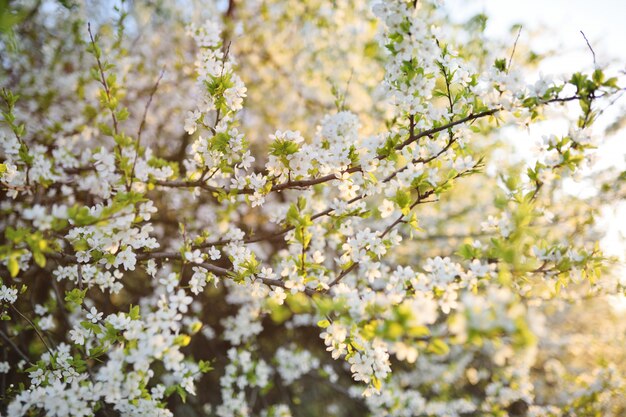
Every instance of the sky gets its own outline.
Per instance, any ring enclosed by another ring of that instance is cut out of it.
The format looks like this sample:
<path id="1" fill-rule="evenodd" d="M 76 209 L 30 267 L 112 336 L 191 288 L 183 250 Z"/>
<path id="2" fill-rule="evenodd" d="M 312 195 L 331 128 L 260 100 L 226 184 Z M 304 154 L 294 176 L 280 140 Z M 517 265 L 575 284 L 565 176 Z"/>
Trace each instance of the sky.
<path id="1" fill-rule="evenodd" d="M 626 0 L 459 0 L 446 0 L 445 3 L 453 15 L 460 18 L 482 12 L 486 13 L 490 18 L 487 30 L 489 34 L 504 36 L 508 35 L 511 25 L 521 23 L 530 30 L 546 27 L 551 33 L 541 41 L 554 46 L 560 45 L 565 52 L 575 52 L 579 54 L 589 54 L 586 44 L 580 33 L 581 29 L 585 33 L 598 56 L 598 62 L 605 62 L 612 57 L 626 63 L 626 25 L 624 21 L 626 14 Z"/>

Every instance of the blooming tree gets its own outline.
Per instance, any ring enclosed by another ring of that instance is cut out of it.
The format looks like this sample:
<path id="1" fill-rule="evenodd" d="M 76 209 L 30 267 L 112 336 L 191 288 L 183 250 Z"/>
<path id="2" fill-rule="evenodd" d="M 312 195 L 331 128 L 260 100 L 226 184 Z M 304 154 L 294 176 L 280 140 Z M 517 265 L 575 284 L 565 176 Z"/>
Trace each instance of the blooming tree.
<path id="1" fill-rule="evenodd" d="M 620 79 L 604 69 L 530 80 L 531 66 L 538 57 L 516 41 L 503 44 L 485 37 L 486 16 L 479 15 L 462 24 L 453 24 L 437 1 L 288 0 L 89 3 L 19 1 L 0 11 L 2 105 L 0 184 L 0 313 L 2 416 L 285 416 L 296 415 L 451 416 L 623 416 L 623 324 L 610 318 L 604 296 L 622 292 L 610 260 L 596 244 L 602 235 L 593 215 L 623 195 L 624 174 L 587 170 L 602 132 L 593 131 L 593 123 L 620 93 Z M 507 137 L 514 129 L 524 129 L 547 118 L 565 120 L 564 129 L 534 140 L 536 145 L 528 158 L 510 158 L 516 148 Z M 592 199 L 567 193 L 567 181 L 585 181 L 596 188 Z M 617 334 L 605 348 L 598 347 L 598 323 Z"/>

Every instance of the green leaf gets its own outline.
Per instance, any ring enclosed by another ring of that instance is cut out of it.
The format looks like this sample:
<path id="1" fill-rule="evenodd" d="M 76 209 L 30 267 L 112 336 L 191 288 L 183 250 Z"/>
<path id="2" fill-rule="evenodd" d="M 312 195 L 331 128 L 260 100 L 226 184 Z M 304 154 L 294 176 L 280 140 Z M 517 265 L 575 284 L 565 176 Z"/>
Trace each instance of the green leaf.
<path id="1" fill-rule="evenodd" d="M 459 256 L 463 257 L 463 258 L 468 260 L 471 259 L 478 257 L 480 251 L 470 244 L 465 244 L 463 245 L 462 245 L 458 252 Z"/>
<path id="2" fill-rule="evenodd" d="M 98 123 L 97 126 L 101 133 L 107 136 L 111 136 L 112 137 L 114 135 L 113 130 L 110 126 L 104 123 Z"/>
<path id="3" fill-rule="evenodd" d="M 494 67 L 499 70 L 499 71 L 504 72 L 506 71 L 507 63 L 506 59 L 502 58 L 500 59 L 496 59 L 495 64 L 494 62 Z"/>
<path id="4" fill-rule="evenodd" d="M 604 74 L 602 70 L 601 69 L 597 69 L 593 72 L 592 77 L 593 81 L 597 84 L 602 84 L 604 80 Z"/>
<path id="5" fill-rule="evenodd" d="M 70 291 L 66 292 L 65 299 L 65 301 L 71 304 L 77 305 L 81 305 L 86 295 L 87 289 L 82 290 L 75 288 Z"/>
<path id="6" fill-rule="evenodd" d="M 393 200 L 397 203 L 399 208 L 401 209 L 403 214 L 407 215 L 410 208 L 411 200 L 411 198 L 410 193 L 404 190 L 398 190 L 394 199 Z"/>
<path id="7" fill-rule="evenodd" d="M 185 403 L 186 403 L 187 393 L 183 387 L 179 385 L 176 385 L 176 391 L 180 397 L 182 402 Z"/>
<path id="8" fill-rule="evenodd" d="M 174 340 L 174 344 L 180 346 L 184 347 L 189 345 L 191 341 L 191 337 L 189 335 L 181 334 L 182 335 L 178 335 Z"/>
<path id="9" fill-rule="evenodd" d="M 41 251 L 35 251 L 34 250 L 33 255 L 34 260 L 39 267 L 44 268 L 46 264 L 46 258 Z"/>
<path id="10" fill-rule="evenodd" d="M 199 368 L 202 373 L 206 373 L 214 369 L 209 361 L 200 360 L 198 363 Z"/>
<path id="11" fill-rule="evenodd" d="M 428 327 L 421 325 L 417 326 L 414 326 L 410 327 L 407 331 L 407 335 L 411 336 L 409 337 L 420 338 L 425 337 L 430 335 L 430 331 Z"/>
<path id="12" fill-rule="evenodd" d="M 276 139 L 270 146 L 270 154 L 278 157 L 290 155 L 295 153 L 299 151 L 299 146 L 294 141 L 281 139 Z"/>
<path id="13" fill-rule="evenodd" d="M 297 225 L 299 222 L 299 212 L 297 207 L 296 204 L 291 204 L 291 205 L 288 210 L 286 216 L 286 221 L 288 225 Z"/>
<path id="14" fill-rule="evenodd" d="M 175 385 L 174 385 L 167 387 L 164 393 L 164 397 L 166 397 L 166 398 L 172 395 L 176 390 L 177 389 Z"/>
<path id="15" fill-rule="evenodd" d="M 137 304 L 137 306 L 131 306 L 130 310 L 129 311 L 129 318 L 132 320 L 138 320 L 140 317 L 140 308 Z"/>
<path id="16" fill-rule="evenodd" d="M 444 355 L 448 353 L 449 351 L 449 347 L 443 340 L 436 338 L 432 340 L 428 346 L 428 351 L 436 355 Z"/>
<path id="17" fill-rule="evenodd" d="M 403 326 L 399 323 L 395 321 L 386 321 L 383 331 L 385 338 L 392 340 L 396 340 L 403 335 L 405 330 Z"/>
<path id="18" fill-rule="evenodd" d="M 195 334 L 199 331 L 200 331 L 202 327 L 202 323 L 199 321 L 195 321 L 190 327 L 190 333 Z"/>
<path id="19" fill-rule="evenodd" d="M 20 269 L 18 260 L 16 255 L 15 254 L 11 254 L 8 261 L 8 269 L 11 276 L 12 277 L 16 277 L 18 274 Z"/>
<path id="20" fill-rule="evenodd" d="M 278 304 L 276 301 L 270 299 L 267 304 L 270 310 L 270 317 L 274 323 L 278 324 L 282 324 L 292 316 L 292 312 L 287 306 Z"/>
<path id="21" fill-rule="evenodd" d="M 372 385 L 376 390 L 380 391 L 382 384 L 379 378 L 372 376 L 371 380 L 372 384 Z"/>
<path id="22" fill-rule="evenodd" d="M 97 357 L 103 354 L 106 350 L 105 346 L 98 346 L 89 350 L 89 356 L 92 357 Z"/>
<path id="23" fill-rule="evenodd" d="M 317 322 L 318 327 L 322 328 L 326 328 L 330 326 L 330 322 L 328 320 L 324 319 L 325 320 L 321 320 Z"/>

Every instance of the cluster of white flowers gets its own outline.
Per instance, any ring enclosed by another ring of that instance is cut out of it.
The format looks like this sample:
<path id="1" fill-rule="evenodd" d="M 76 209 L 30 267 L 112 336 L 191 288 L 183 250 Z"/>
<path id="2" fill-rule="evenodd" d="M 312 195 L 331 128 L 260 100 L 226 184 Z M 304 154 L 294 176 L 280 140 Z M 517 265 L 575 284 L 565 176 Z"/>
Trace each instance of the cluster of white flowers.
<path id="1" fill-rule="evenodd" d="M 326 351 L 332 352 L 333 359 L 337 359 L 345 353 L 347 346 L 346 341 L 348 334 L 348 330 L 340 324 L 336 323 L 333 323 L 325 329 L 325 331 L 320 334 L 320 337 L 324 339 L 324 342 L 327 347 Z"/>
<path id="2" fill-rule="evenodd" d="M 216 412 L 218 416 L 223 417 L 235 415 L 249 415 L 248 404 L 245 397 L 245 389 L 248 387 L 257 387 L 262 389 L 269 384 L 272 370 L 264 360 L 253 360 L 252 356 L 250 352 L 231 348 L 228 352 L 229 363 L 226 367 L 224 376 L 220 380 L 222 399 L 222 403 L 217 407 Z"/>
<path id="3" fill-rule="evenodd" d="M 287 348 L 281 347 L 276 351 L 275 358 L 276 362 L 278 365 L 277 370 L 281 377 L 287 384 L 291 384 L 295 380 L 313 370 L 317 370 L 319 368 L 320 364 L 319 360 L 311 355 L 311 353 L 305 350 L 298 351 L 293 345 Z"/>
<path id="4" fill-rule="evenodd" d="M 187 312 L 187 307 L 191 302 L 191 297 L 187 297 L 182 289 L 152 300 L 152 307 L 147 302 L 140 317 L 138 311 L 129 315 L 124 313 L 113 314 L 106 317 L 93 306 L 86 314 L 86 322 L 77 318 L 69 336 L 76 345 L 86 345 L 91 349 L 111 349 L 108 353 L 106 363 L 95 371 L 91 380 L 88 374 L 79 373 L 77 364 L 70 355 L 70 345 L 62 344 L 53 352 L 42 355 L 43 364 L 29 373 L 34 390 L 25 391 L 11 404 L 13 415 L 21 415 L 33 406 L 44 410 L 50 415 L 89 415 L 95 403 L 102 401 L 113 406 L 118 411 L 132 415 L 139 415 L 160 406 L 161 397 L 153 395 L 152 400 L 144 400 L 146 382 L 155 376 L 151 366 L 156 361 L 162 362 L 165 372 L 160 378 L 169 385 L 177 384 L 191 394 L 195 394 L 195 380 L 199 374 L 198 365 L 186 360 L 180 348 L 188 336 L 182 333 L 181 314 Z M 127 348 L 111 345 L 114 340 L 125 340 Z M 161 410 L 159 415 L 167 416 L 172 414 L 166 410 Z M 58 391 L 64 395 L 52 394 Z"/>
<path id="5" fill-rule="evenodd" d="M 3 284 L 0 288 L 0 299 L 2 302 L 6 302 L 10 304 L 14 303 L 17 299 L 17 294 L 18 292 L 16 288 L 11 288 L 4 285 Z"/>
<path id="6" fill-rule="evenodd" d="M 374 393 L 380 393 L 380 381 L 383 381 L 391 371 L 387 347 L 385 343 L 376 339 L 369 345 L 365 341 L 357 340 L 358 345 L 363 347 L 362 351 L 355 352 L 348 360 L 353 377 L 357 381 L 362 381 L 369 386 L 364 390 L 363 395 L 367 397 Z"/>
<path id="7" fill-rule="evenodd" d="M 421 113 L 435 116 L 438 111 L 430 104 L 435 86 L 436 75 L 439 71 L 437 64 L 440 52 L 436 38 L 432 36 L 435 23 L 431 13 L 420 13 L 421 9 L 431 8 L 430 2 L 420 2 L 414 5 L 408 2 L 399 2 L 378 2 L 373 6 L 374 13 L 385 23 L 388 32 L 380 40 L 381 46 L 389 50 L 390 56 L 386 64 L 386 74 L 385 83 L 388 90 L 401 111 L 411 114 Z M 408 72 L 407 65 L 413 66 Z"/>

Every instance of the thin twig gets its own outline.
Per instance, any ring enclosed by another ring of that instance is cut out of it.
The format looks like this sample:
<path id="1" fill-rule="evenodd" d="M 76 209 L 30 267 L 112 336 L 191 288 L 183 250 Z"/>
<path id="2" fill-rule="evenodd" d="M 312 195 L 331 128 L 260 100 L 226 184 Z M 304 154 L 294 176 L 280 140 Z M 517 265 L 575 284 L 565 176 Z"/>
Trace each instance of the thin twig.
<path id="1" fill-rule="evenodd" d="M 91 29 L 90 23 L 88 21 L 88 31 L 92 45 L 94 49 L 94 56 L 96 59 L 99 71 L 100 78 L 100 82 L 105 90 L 105 93 L 110 104 L 112 96 L 105 75 L 104 70 L 97 51 L 97 46 L 93 35 Z M 113 125 L 115 134 L 118 135 L 118 123 L 116 115 L 114 110 L 110 108 L 110 112 L 112 117 Z"/>
<path id="2" fill-rule="evenodd" d="M 23 314 L 16 308 L 12 305 L 11 304 L 11 308 L 19 315 L 30 324 L 30 326 L 34 329 L 36 333 L 43 343 L 49 353 L 52 355 L 52 351 L 37 327 L 30 319 Z"/>
<path id="3" fill-rule="evenodd" d="M 131 170 L 131 173 L 129 181 L 131 185 L 132 183 L 136 164 L 138 157 L 143 129 L 144 128 L 148 112 L 154 96 L 158 88 L 160 82 L 164 75 L 165 67 L 163 67 L 158 78 L 151 91 L 147 102 L 145 106 L 143 114 L 137 133 L 137 139 L 135 149 L 135 154 Z"/>
<path id="4" fill-rule="evenodd" d="M 349 268 L 345 270 L 332 281 L 329 285 L 329 289 L 333 287 L 339 283 L 342 279 L 356 268 L 359 264 L 358 262 L 354 262 Z"/>
<path id="5" fill-rule="evenodd" d="M 137 143 L 136 147 L 138 150 L 142 134 L 145 124 L 148 112 L 154 96 L 158 88 L 159 84 L 163 77 L 165 72 L 165 67 L 163 67 L 156 82 L 153 87 L 151 91 L 147 102 L 145 106 L 144 111 L 139 128 L 137 134 Z"/>
<path id="6" fill-rule="evenodd" d="M 580 32 L 585 40 L 587 45 L 591 52 L 593 57 L 593 60 L 594 68 L 597 68 L 596 56 L 595 52 L 590 43 L 588 39 L 582 30 Z"/>
<path id="7" fill-rule="evenodd" d="M 345 87 L 343 95 L 341 98 L 340 110 L 345 109 L 345 105 L 346 99 L 351 82 L 353 78 L 354 73 L 354 69 L 351 69 L 350 75 Z"/>
<path id="8" fill-rule="evenodd" d="M 513 58 L 516 50 L 517 44 L 521 34 L 522 28 L 522 27 L 520 24 L 519 29 L 516 38 L 514 42 L 513 48 L 510 56 L 509 59 L 507 67 L 507 72 L 510 70 Z"/>
<path id="9" fill-rule="evenodd" d="M 31 363 L 31 362 L 27 355 L 10 339 L 10 337 L 1 330 L 0 331 L 0 337 L 6 341 L 20 357 L 26 361 L 26 362 Z"/>

